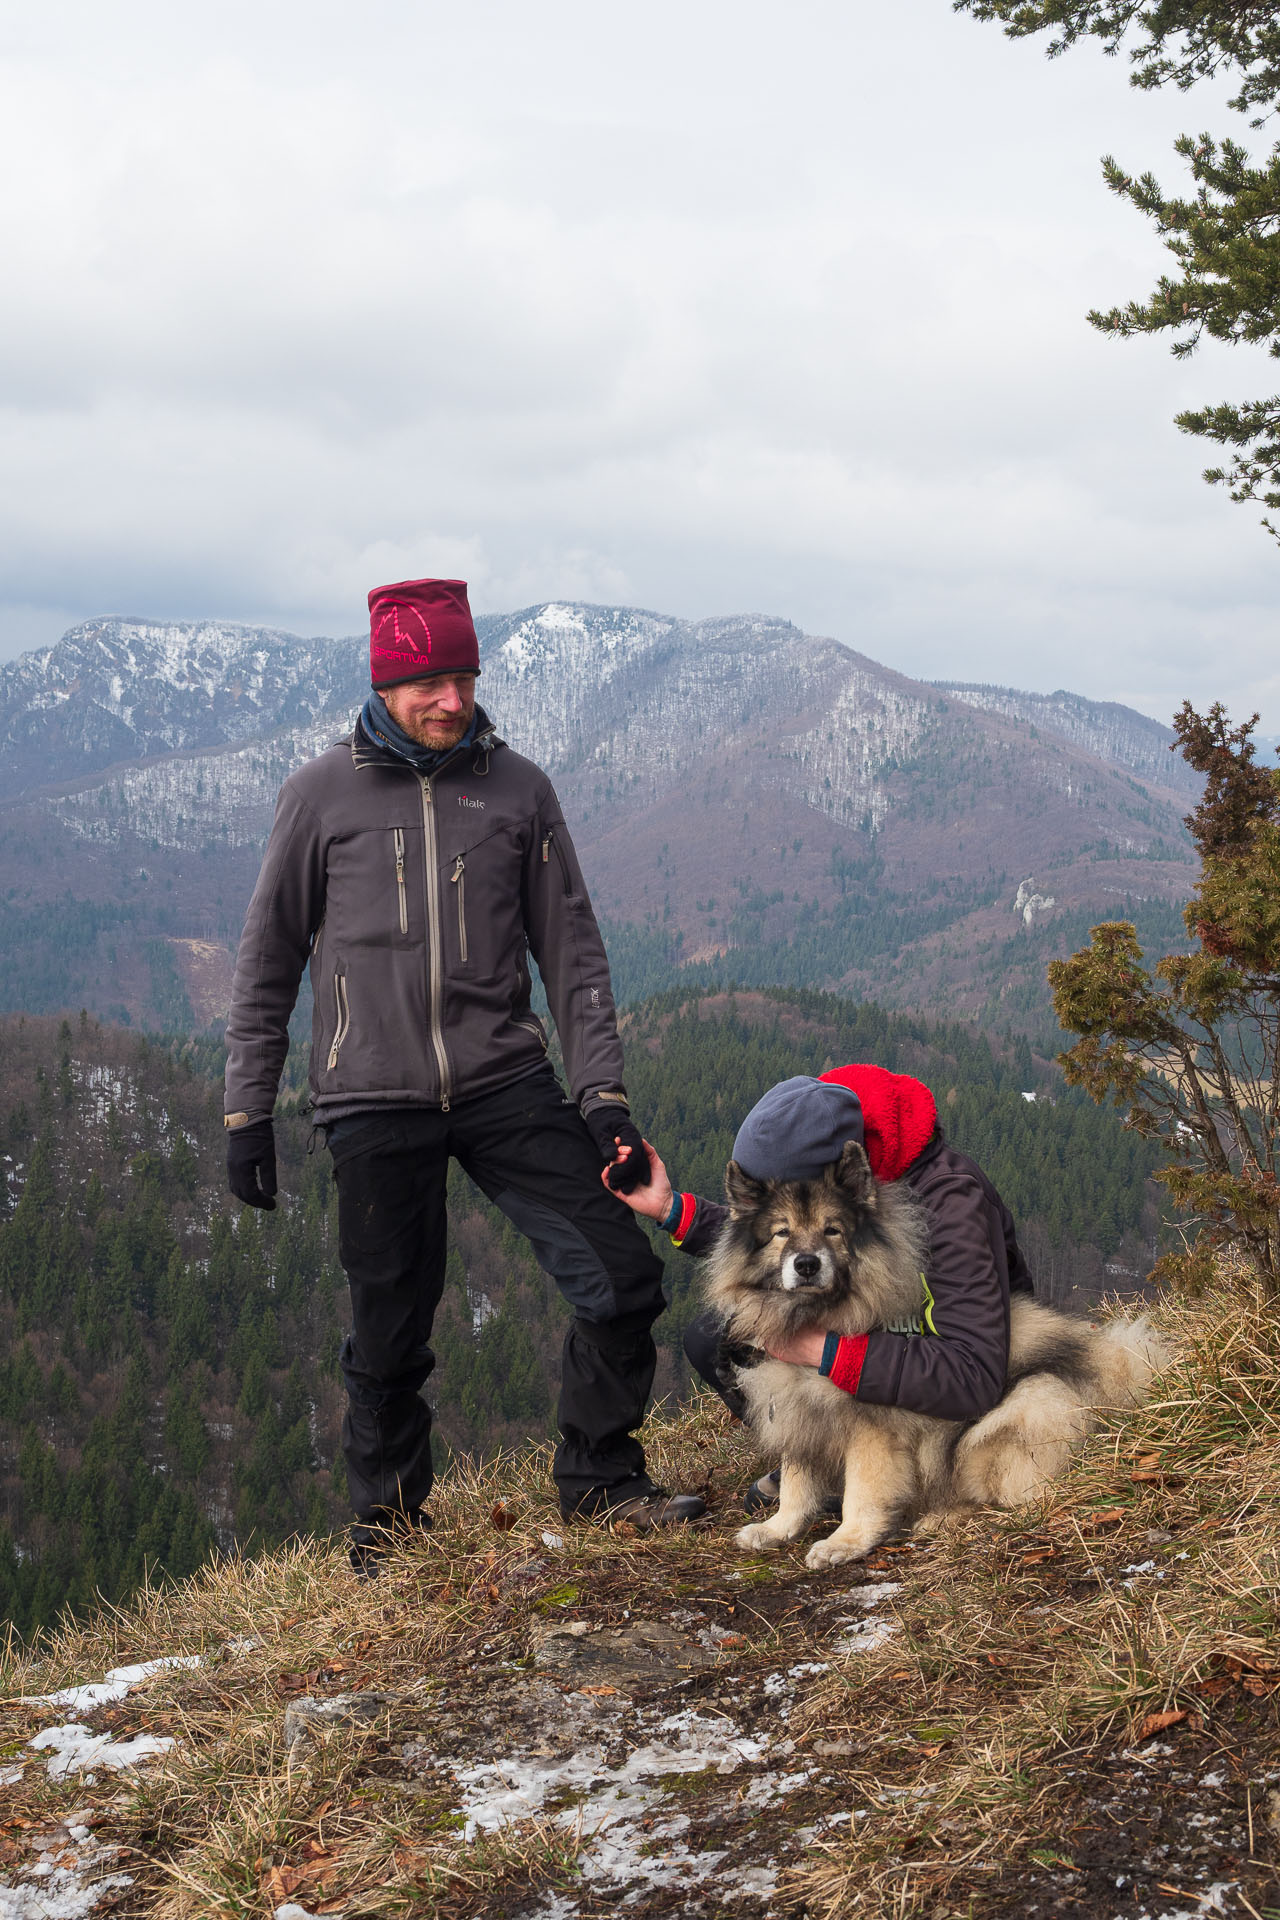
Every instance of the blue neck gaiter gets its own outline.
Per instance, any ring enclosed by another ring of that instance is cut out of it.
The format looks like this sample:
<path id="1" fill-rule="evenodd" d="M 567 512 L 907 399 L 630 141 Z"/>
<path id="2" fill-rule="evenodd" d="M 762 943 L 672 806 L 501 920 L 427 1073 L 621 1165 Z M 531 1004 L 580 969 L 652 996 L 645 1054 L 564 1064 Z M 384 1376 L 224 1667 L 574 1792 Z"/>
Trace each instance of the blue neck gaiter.
<path id="1" fill-rule="evenodd" d="M 430 776 L 445 759 L 469 746 L 475 735 L 477 722 L 475 714 L 466 732 L 454 748 L 436 749 L 424 746 L 407 735 L 392 717 L 377 690 L 372 690 L 361 713 L 361 723 L 368 736 L 414 767 L 420 775 Z"/>

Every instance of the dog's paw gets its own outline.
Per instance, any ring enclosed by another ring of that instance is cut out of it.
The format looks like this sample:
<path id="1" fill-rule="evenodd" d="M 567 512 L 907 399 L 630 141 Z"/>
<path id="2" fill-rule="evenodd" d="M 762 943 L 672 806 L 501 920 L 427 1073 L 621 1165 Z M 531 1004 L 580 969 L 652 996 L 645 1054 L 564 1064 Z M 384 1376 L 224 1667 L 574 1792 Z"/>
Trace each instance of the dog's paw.
<path id="1" fill-rule="evenodd" d="M 843 1537 L 838 1531 L 815 1543 L 805 1556 L 805 1565 L 813 1571 L 864 1558 L 870 1550 L 869 1546 L 858 1538 Z"/>
<path id="2" fill-rule="evenodd" d="M 768 1523 L 746 1525 L 735 1534 L 735 1545 L 742 1551 L 774 1551 L 780 1546 L 781 1542 Z"/>

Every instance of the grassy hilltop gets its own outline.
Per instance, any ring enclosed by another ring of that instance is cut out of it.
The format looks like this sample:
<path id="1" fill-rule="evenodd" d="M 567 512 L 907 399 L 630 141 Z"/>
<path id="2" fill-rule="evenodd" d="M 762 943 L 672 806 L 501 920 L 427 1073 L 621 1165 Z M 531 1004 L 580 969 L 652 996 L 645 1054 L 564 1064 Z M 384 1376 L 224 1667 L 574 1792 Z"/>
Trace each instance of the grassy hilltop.
<path id="1" fill-rule="evenodd" d="M 751 1463 L 745 1435 L 706 1399 L 650 1423 L 658 1471 L 709 1492 L 708 1524 L 659 1542 L 560 1525 L 541 1449 L 447 1475 L 435 1504 L 437 1531 L 368 1585 L 355 1583 L 336 1544 L 313 1540 L 251 1563 L 230 1559 L 57 1635 L 36 1659 L 10 1647 L 1 1710 L 0 1911 L 164 1916 L 305 1914 L 475 1916 L 722 1915 L 1124 1916 L 1280 1912 L 1280 1644 L 1276 1643 L 1280 1361 L 1273 1310 L 1230 1275 L 1212 1296 L 1159 1309 L 1180 1353 L 1149 1408 L 1105 1430 L 1047 1500 L 1019 1514 L 966 1516 L 934 1536 L 897 1541 L 863 1565 L 810 1575 L 799 1553 L 743 1558 L 730 1542 Z M 32 1747 L 69 1709 L 37 1698 L 119 1668 L 176 1658 L 79 1722 L 111 1742 L 173 1742 L 129 1770 L 112 1771 L 110 1746 L 83 1773 L 52 1779 L 69 1735 Z M 96 1905 L 75 1905 L 77 1886 L 113 1878 Z"/>

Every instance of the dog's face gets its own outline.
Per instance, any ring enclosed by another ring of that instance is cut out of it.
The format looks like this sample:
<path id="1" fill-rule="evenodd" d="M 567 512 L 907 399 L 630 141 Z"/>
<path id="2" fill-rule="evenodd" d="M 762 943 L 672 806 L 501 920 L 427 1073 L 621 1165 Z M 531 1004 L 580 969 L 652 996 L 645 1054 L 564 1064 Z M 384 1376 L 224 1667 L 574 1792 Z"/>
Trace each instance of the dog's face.
<path id="1" fill-rule="evenodd" d="M 731 1160 L 726 1172 L 726 1190 L 739 1251 L 746 1256 L 738 1269 L 744 1289 L 784 1293 L 812 1300 L 816 1311 L 834 1297 L 845 1298 L 851 1293 L 860 1239 L 876 1208 L 876 1188 L 862 1147 L 851 1141 L 845 1145 L 840 1160 L 826 1169 L 819 1181 L 757 1181 Z"/>

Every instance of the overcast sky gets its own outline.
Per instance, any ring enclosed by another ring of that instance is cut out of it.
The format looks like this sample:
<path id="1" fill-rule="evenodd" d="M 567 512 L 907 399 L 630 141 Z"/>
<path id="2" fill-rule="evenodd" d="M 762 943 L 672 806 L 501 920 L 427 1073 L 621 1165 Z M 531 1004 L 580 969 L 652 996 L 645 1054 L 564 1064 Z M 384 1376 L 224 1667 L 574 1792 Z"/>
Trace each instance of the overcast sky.
<path id="1" fill-rule="evenodd" d="M 109 612 L 263 622 L 313 634 L 359 631 L 370 585 L 411 575 L 461 573 L 479 611 L 573 597 L 695 616 L 766 610 L 906 671 L 1117 698 L 1165 718 L 1186 694 L 1280 722 L 1275 606 L 1280 554 L 1248 510 L 1198 479 L 1209 452 L 1170 424 L 1179 405 L 1271 392 L 1275 369 L 1259 354 L 1215 350 L 1176 364 L 1160 342 L 1108 342 L 1085 325 L 1086 309 L 1149 291 L 1165 255 L 1140 218 L 1101 187 L 1101 152 L 1178 182 L 1173 135 L 1231 121 L 1215 95 L 1141 95 L 1093 49 L 1053 62 L 932 0 L 651 0 L 636 8 L 563 0 L 384 1 L 81 5 L 6 8 L 0 28 L 0 241 L 8 285 L 0 316 L 0 656 L 52 641 L 74 620 Z"/>

